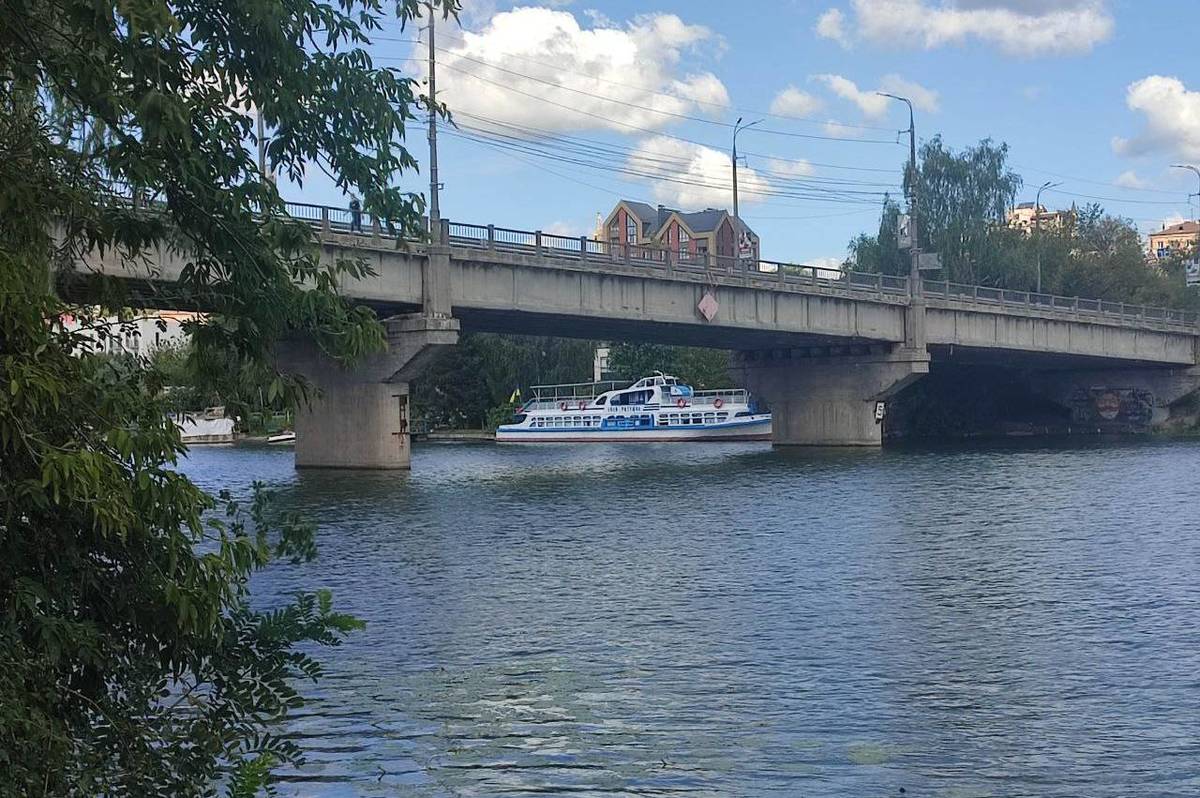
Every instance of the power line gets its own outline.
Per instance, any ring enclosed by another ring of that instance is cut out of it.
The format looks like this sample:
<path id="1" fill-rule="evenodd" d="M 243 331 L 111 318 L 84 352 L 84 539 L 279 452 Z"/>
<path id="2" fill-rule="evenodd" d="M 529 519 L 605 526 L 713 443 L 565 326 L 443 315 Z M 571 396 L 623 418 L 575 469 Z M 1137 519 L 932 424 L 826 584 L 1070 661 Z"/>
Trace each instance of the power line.
<path id="1" fill-rule="evenodd" d="M 1122 186 L 1111 182 L 1099 181 L 1067 175 L 1037 168 L 1014 165 L 1016 169 L 1023 171 L 1030 171 L 1066 180 L 1128 191 L 1168 195 L 1180 193 L 1160 189 L 1142 188 L 1138 187 Z"/>
<path id="2" fill-rule="evenodd" d="M 510 70 L 493 66 L 492 68 L 565 91 L 636 109 L 644 112 L 731 129 L 732 125 L 714 120 L 652 108 L 566 86 L 559 83 L 545 80 Z M 555 102 L 545 97 L 525 92 L 510 85 L 483 76 L 454 64 L 442 64 L 443 67 L 514 93 L 611 123 L 624 125 L 634 129 L 647 130 L 574 107 Z M 809 134 L 765 128 L 755 128 L 758 132 L 785 137 L 858 144 L 873 144 L 896 145 L 898 142 L 881 139 L 867 139 L 847 138 Z"/>
<path id="3" fill-rule="evenodd" d="M 592 139 L 557 133 L 541 128 L 498 120 L 462 111 L 459 116 L 482 121 L 487 125 L 514 131 L 518 138 L 535 141 L 543 145 L 559 147 L 590 156 L 598 151 L 622 155 L 624 157 L 665 163 L 679 167 L 686 167 L 692 162 L 688 159 L 649 155 L 643 152 Z M 761 174 L 772 175 L 778 179 L 800 184 L 807 184 L 817 187 L 863 186 L 899 190 L 899 184 L 788 173 L 767 169 L 756 169 Z M 460 125 L 467 129 L 490 134 L 507 135 L 501 132 L 469 125 Z M 807 162 L 788 159 L 771 158 L 807 166 Z"/>
<path id="4" fill-rule="evenodd" d="M 497 148 L 513 150 L 527 154 L 610 173 L 615 172 L 633 177 L 658 180 L 677 184 L 709 189 L 725 190 L 725 184 L 702 180 L 687 180 L 674 173 L 656 170 L 652 167 L 634 167 L 629 165 L 607 163 L 543 151 L 525 144 L 502 140 L 468 132 L 455 131 L 453 135 Z M 810 190 L 789 189 L 784 190 L 759 187 L 747 189 L 747 193 L 768 197 L 782 197 L 842 204 L 877 204 L 864 198 L 849 196 L 842 192 L 817 193 Z"/>
<path id="5" fill-rule="evenodd" d="M 557 73 L 565 73 L 607 84 L 635 90 L 649 94 L 681 100 L 695 104 L 708 106 L 725 111 L 732 111 L 784 120 L 882 132 L 894 132 L 890 127 L 855 124 L 788 114 L 783 114 L 757 109 L 728 105 L 649 88 L 569 69 L 516 53 L 504 52 L 501 57 L 513 58 L 543 67 Z M 444 53 L 508 72 L 512 71 L 492 62 L 439 46 Z M 372 40 L 390 41 L 402 43 L 421 43 L 421 40 L 400 39 L 378 36 Z M 470 44 L 463 36 L 444 32 L 440 38 L 451 38 L 465 44 Z M 526 74 L 513 72 L 531 80 L 546 81 Z M 464 31 L 479 36 L 483 35 L 474 31 Z M 560 88 L 568 88 L 554 82 Z"/>
<path id="6" fill-rule="evenodd" d="M 531 125 L 505 121 L 465 111 L 452 112 L 456 117 L 465 117 L 521 131 L 532 136 L 550 136 L 562 139 L 583 142 L 593 146 L 601 147 L 612 146 L 598 140 L 580 136 L 576 136 Z M 745 152 L 748 156 L 804 166 L 851 171 L 899 175 L 899 170 L 840 165 L 763 153 Z M 694 145 L 722 151 L 719 146 L 662 132 L 647 129 L 646 134 L 651 135 L 662 136 Z M 820 179 L 849 184 L 856 184 L 886 186 L 900 188 L 898 183 L 878 183 L 836 178 L 819 178 L 815 176 L 808 176 L 812 179 Z"/>
<path id="7" fill-rule="evenodd" d="M 1141 200 L 1101 196 L 1065 191 L 1059 188 L 1047 188 L 1046 192 L 1060 194 L 1073 197 L 1080 198 L 1112 202 L 1145 205 L 1165 205 L 1178 206 L 1179 202 L 1152 200 Z"/>

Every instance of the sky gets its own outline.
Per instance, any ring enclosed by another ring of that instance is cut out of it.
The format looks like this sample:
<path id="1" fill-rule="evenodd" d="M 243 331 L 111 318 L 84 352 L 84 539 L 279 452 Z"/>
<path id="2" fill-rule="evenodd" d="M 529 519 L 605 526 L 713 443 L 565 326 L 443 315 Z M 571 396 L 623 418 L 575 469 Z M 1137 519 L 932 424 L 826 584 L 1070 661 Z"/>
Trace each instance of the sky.
<path id="1" fill-rule="evenodd" d="M 732 207 L 730 148 L 735 120 L 761 121 L 738 135 L 740 214 L 759 234 L 764 258 L 810 264 L 840 263 L 853 236 L 876 231 L 884 192 L 897 196 L 907 148 L 908 113 L 903 104 L 877 96 L 876 90 L 906 96 L 914 103 L 918 144 L 938 134 L 955 151 L 987 139 L 1008 144 L 1011 166 L 1025 181 L 1017 201 L 1030 201 L 1046 181 L 1061 183 L 1042 192 L 1042 204 L 1055 209 L 1096 202 L 1147 232 L 1197 214 L 1198 177 L 1171 164 L 1200 162 L 1200 2 L 1196 0 L 727 0 L 559 0 L 520 4 L 466 0 L 461 19 L 437 22 L 438 95 L 455 119 L 438 133 L 442 217 L 468 222 L 583 236 L 623 197 L 688 210 Z M 380 65 L 397 67 L 425 81 L 427 31 L 394 26 L 378 35 L 371 51 Z M 397 185 L 428 194 L 428 147 L 423 127 L 413 125 L 406 137 L 421 171 L 398 177 Z M 346 201 L 319 176 L 303 187 L 283 187 L 289 198 L 336 204 Z"/>

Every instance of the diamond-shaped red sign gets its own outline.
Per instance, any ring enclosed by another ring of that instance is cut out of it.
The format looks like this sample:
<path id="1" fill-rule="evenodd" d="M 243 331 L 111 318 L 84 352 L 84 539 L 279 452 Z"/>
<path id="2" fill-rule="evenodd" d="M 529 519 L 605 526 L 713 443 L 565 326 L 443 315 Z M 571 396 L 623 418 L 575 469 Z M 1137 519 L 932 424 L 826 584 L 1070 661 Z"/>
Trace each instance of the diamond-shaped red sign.
<path id="1" fill-rule="evenodd" d="M 720 305 L 711 291 L 706 291 L 703 297 L 698 304 L 697 308 L 706 321 L 711 321 L 716 317 Z"/>

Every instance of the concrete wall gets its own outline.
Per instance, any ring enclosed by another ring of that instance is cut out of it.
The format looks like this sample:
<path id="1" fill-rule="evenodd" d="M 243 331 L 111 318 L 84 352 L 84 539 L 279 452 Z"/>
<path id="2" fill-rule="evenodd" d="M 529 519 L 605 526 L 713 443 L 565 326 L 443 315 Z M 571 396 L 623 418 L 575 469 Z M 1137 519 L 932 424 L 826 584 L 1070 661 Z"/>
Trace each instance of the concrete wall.
<path id="1" fill-rule="evenodd" d="M 1107 321 L 1054 319 L 1036 315 L 1021 316 L 1000 308 L 993 310 L 965 310 L 930 306 L 927 311 L 927 337 L 929 344 L 1007 350 L 1016 352 L 1047 353 L 1153 363 L 1189 365 L 1197 362 L 1197 335 L 1173 331 L 1134 328 Z"/>

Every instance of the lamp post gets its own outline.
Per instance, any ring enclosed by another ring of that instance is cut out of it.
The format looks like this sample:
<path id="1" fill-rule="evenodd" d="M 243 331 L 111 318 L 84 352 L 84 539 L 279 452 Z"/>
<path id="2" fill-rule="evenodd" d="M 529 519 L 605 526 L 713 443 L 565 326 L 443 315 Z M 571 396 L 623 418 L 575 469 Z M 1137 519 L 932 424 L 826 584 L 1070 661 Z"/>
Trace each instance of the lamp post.
<path id="1" fill-rule="evenodd" d="M 1060 182 L 1047 181 L 1041 185 L 1036 193 L 1034 211 L 1035 241 L 1036 265 L 1036 292 L 1040 294 L 1042 290 L 1041 250 L 1040 229 L 1040 217 L 1041 213 L 1040 196 L 1042 191 L 1049 188 L 1060 186 Z"/>
<path id="2" fill-rule="evenodd" d="M 732 169 L 733 208 L 735 241 L 735 258 L 740 263 L 740 251 L 741 227 L 739 209 L 737 137 L 739 132 L 760 123 L 761 119 L 742 125 L 742 117 L 739 117 L 735 123 L 734 127 L 731 159 Z"/>
<path id="3" fill-rule="evenodd" d="M 436 51 L 435 47 L 436 13 L 432 0 L 426 4 L 429 12 L 428 41 L 428 112 L 428 131 L 430 178 L 430 194 L 428 210 L 429 226 L 431 240 L 441 243 L 441 226 L 440 222 L 437 137 Z"/>
<path id="4" fill-rule="evenodd" d="M 1176 168 L 1189 170 L 1193 172 L 1197 175 L 1198 180 L 1200 180 L 1200 168 L 1194 165 L 1188 164 L 1174 164 L 1171 168 Z M 1200 259 L 1200 210 L 1198 210 L 1197 229 L 1197 238 L 1196 249 L 1193 254 L 1193 258 Z M 1200 208 L 1200 190 L 1196 193 L 1198 208 Z M 1191 195 L 1189 192 L 1188 197 L 1190 202 Z"/>
<path id="5" fill-rule="evenodd" d="M 907 131 L 910 139 L 909 180 L 909 220 L 912 245 L 910 252 L 911 257 L 910 272 L 910 295 L 915 299 L 923 295 L 923 290 L 919 267 L 920 255 L 918 201 L 918 186 L 919 182 L 916 161 L 915 134 L 915 125 L 912 101 L 908 98 L 883 92 L 876 92 L 877 95 L 903 102 L 908 106 L 910 124 Z"/>

